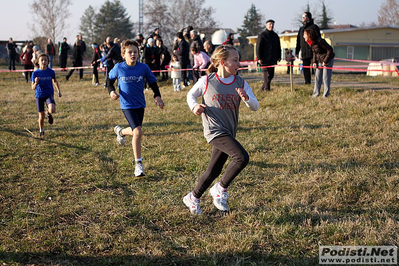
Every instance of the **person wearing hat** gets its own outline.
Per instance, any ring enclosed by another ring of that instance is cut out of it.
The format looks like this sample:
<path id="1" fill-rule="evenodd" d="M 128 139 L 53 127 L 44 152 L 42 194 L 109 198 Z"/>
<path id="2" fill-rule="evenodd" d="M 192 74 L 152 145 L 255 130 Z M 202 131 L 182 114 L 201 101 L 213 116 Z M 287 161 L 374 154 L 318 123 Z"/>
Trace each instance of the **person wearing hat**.
<path id="1" fill-rule="evenodd" d="M 261 90 L 270 90 L 271 79 L 273 79 L 275 70 L 274 65 L 278 64 L 276 62 L 281 60 L 281 48 L 279 36 L 274 32 L 274 27 L 275 21 L 271 19 L 266 21 L 266 30 L 259 34 L 257 41 L 256 52 L 258 63 L 262 68 L 262 70 L 264 77 L 264 82 Z"/>
<path id="2" fill-rule="evenodd" d="M 305 82 L 305 84 L 311 84 L 311 69 L 310 67 L 313 56 L 312 50 L 310 46 L 306 42 L 303 36 L 305 29 L 311 29 L 316 33 L 316 37 L 320 38 L 321 36 L 319 27 L 315 24 L 310 12 L 304 12 L 302 15 L 302 19 L 303 25 L 298 31 L 296 47 L 295 52 L 295 56 L 299 59 L 299 52 L 301 52 L 301 58 L 303 62 L 303 71 Z"/>

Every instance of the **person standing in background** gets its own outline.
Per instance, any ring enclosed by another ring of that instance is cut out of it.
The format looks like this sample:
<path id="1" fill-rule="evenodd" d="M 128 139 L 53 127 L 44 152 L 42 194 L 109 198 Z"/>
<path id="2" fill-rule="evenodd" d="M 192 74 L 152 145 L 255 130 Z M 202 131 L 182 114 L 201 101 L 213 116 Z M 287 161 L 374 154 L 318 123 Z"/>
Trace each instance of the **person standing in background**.
<path id="1" fill-rule="evenodd" d="M 317 36 L 314 30 L 310 29 L 305 29 L 304 34 L 304 38 L 309 46 L 311 47 L 313 53 L 312 64 L 313 68 L 316 69 L 315 78 L 315 84 L 313 93 L 312 98 L 319 97 L 322 81 L 324 85 L 324 89 L 323 98 L 329 97 L 330 93 L 330 88 L 332 72 L 332 66 L 333 68 L 335 53 L 334 55 L 333 49 L 325 40 Z"/>
<path id="2" fill-rule="evenodd" d="M 318 26 L 314 24 L 314 21 L 310 12 L 303 12 L 302 19 L 303 25 L 298 31 L 296 47 L 295 52 L 295 56 L 299 59 L 299 52 L 301 52 L 301 58 L 303 62 L 303 71 L 305 82 L 305 84 L 311 84 L 311 68 L 310 68 L 312 57 L 313 57 L 312 50 L 306 42 L 304 38 L 304 33 L 305 29 L 311 29 L 315 32 L 318 37 L 321 37 L 320 30 Z"/>
<path id="3" fill-rule="evenodd" d="M 72 69 L 70 71 L 66 77 L 67 82 L 73 73 L 75 69 L 73 69 L 76 67 L 82 67 L 83 63 L 83 59 L 81 46 L 81 42 L 77 35 L 73 49 L 73 65 L 74 68 Z M 81 81 L 83 78 L 83 68 L 80 68 L 79 71 L 79 77 Z"/>
<path id="4" fill-rule="evenodd" d="M 49 37 L 48 40 L 45 51 L 46 53 L 49 57 L 49 66 L 47 67 L 52 68 L 53 64 L 54 54 L 55 56 L 55 49 L 52 41 Z"/>
<path id="5" fill-rule="evenodd" d="M 70 48 L 67 42 L 67 38 L 65 37 L 64 37 L 62 42 L 59 48 L 60 60 L 60 66 L 62 69 L 62 71 L 65 71 L 65 69 L 63 69 L 67 67 L 67 64 L 68 52 Z"/>
<path id="6" fill-rule="evenodd" d="M 99 86 L 98 72 L 98 68 L 100 63 L 100 60 L 101 56 L 99 47 L 97 43 L 93 43 L 92 46 L 93 53 L 91 65 L 93 66 L 93 85 L 95 86 Z"/>
<path id="7" fill-rule="evenodd" d="M 181 65 L 183 70 L 182 71 L 182 78 L 184 86 L 189 86 L 187 76 L 187 72 L 185 69 L 189 64 L 190 63 L 189 54 L 190 53 L 189 48 L 190 50 L 189 45 L 185 39 L 184 40 L 183 32 L 178 32 L 176 36 L 177 38 L 174 49 L 174 54 L 176 54 Z"/>
<path id="8" fill-rule="evenodd" d="M 9 41 L 6 46 L 8 58 L 8 66 L 9 70 L 15 70 L 15 67 L 16 53 L 17 55 L 16 50 L 17 47 L 15 43 L 14 43 L 12 38 L 9 38 Z"/>
<path id="9" fill-rule="evenodd" d="M 25 70 L 24 75 L 27 83 L 28 83 L 32 75 L 32 71 L 30 70 L 34 69 L 32 58 L 33 54 L 32 49 L 30 46 L 27 46 L 25 51 L 20 55 L 20 59 L 23 64 Z"/>
<path id="10" fill-rule="evenodd" d="M 292 67 L 294 63 L 295 58 L 292 53 L 292 50 L 286 48 L 285 51 L 285 59 L 287 63 L 287 74 L 290 74 L 291 70 L 292 72 Z"/>
<path id="11" fill-rule="evenodd" d="M 271 81 L 274 77 L 275 70 L 274 66 L 277 62 L 281 60 L 281 48 L 279 36 L 273 31 L 274 27 L 275 21 L 271 19 L 266 21 L 266 30 L 259 34 L 257 41 L 257 48 L 256 53 L 258 62 L 261 67 L 263 66 L 262 70 L 264 77 L 264 82 L 262 88 L 262 90 L 270 91 L 270 87 Z"/>

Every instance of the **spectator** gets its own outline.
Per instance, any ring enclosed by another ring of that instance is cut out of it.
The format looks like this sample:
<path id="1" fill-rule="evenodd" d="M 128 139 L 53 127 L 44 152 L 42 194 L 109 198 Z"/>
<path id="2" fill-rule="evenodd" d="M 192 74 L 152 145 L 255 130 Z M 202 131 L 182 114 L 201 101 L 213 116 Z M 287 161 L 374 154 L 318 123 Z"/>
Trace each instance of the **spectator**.
<path id="1" fill-rule="evenodd" d="M 276 65 L 277 61 L 281 61 L 281 49 L 279 36 L 273 31 L 274 27 L 275 21 L 271 19 L 266 21 L 266 30 L 259 34 L 257 41 L 257 58 L 258 62 L 262 68 L 263 73 L 264 77 L 264 82 L 261 90 L 266 90 L 270 91 L 270 86 L 272 78 L 273 79 L 275 71 L 274 65 Z"/>
<path id="2" fill-rule="evenodd" d="M 285 59 L 287 62 L 287 74 L 290 74 L 290 71 L 292 71 L 292 67 L 294 63 L 295 58 L 292 53 L 292 50 L 286 48 L 285 51 Z"/>
<path id="3" fill-rule="evenodd" d="M 64 37 L 62 42 L 59 48 L 60 60 L 60 66 L 62 69 L 62 71 L 67 71 L 64 69 L 68 66 L 67 65 L 68 52 L 70 48 L 67 42 L 67 38 L 65 37 Z"/>
<path id="4" fill-rule="evenodd" d="M 83 49 L 81 47 L 82 42 L 79 40 L 79 36 L 77 36 L 75 40 L 74 46 L 73 49 L 73 69 L 70 70 L 66 77 L 67 82 L 73 73 L 75 69 L 75 68 L 79 68 L 79 75 L 80 80 L 84 79 L 83 78 L 83 68 L 80 68 L 83 64 L 83 57 L 82 53 Z"/>
<path id="5" fill-rule="evenodd" d="M 299 52 L 301 52 L 301 58 L 303 62 L 303 71 L 305 82 L 305 84 L 311 84 L 311 71 L 310 67 L 313 56 L 311 47 L 307 44 L 304 38 L 304 29 L 313 29 L 318 37 L 321 37 L 320 30 L 318 26 L 314 24 L 314 21 L 310 12 L 303 12 L 302 19 L 303 25 L 298 31 L 296 47 L 295 52 L 296 57 L 299 58 Z"/>
<path id="6" fill-rule="evenodd" d="M 195 30 L 191 30 L 190 33 L 190 41 L 191 39 L 190 48 L 190 52 L 194 46 L 195 47 L 198 48 L 199 51 L 203 51 L 203 44 L 201 39 L 197 31 Z M 187 68 L 191 68 L 194 64 L 194 56 L 191 52 L 190 54 L 189 52 L 190 64 Z M 188 79 L 192 79 L 195 84 L 194 79 L 193 73 L 194 72 L 190 71 Z"/>
<path id="7" fill-rule="evenodd" d="M 210 57 L 204 52 L 199 50 L 199 47 L 195 46 L 194 45 L 191 49 L 191 53 L 192 53 L 194 57 L 193 74 L 193 83 L 195 84 L 201 76 L 206 75 L 205 71 L 208 67 L 210 63 Z"/>
<path id="8" fill-rule="evenodd" d="M 49 37 L 48 40 L 45 51 L 46 53 L 49 57 L 49 66 L 47 67 L 52 68 L 53 64 L 54 54 L 55 56 L 55 49 L 52 41 Z"/>
<path id="9" fill-rule="evenodd" d="M 32 48 L 29 46 L 27 46 L 25 52 L 24 52 L 20 55 L 20 59 L 23 65 L 25 70 L 24 75 L 27 83 L 28 83 L 32 75 L 32 71 L 29 70 L 32 70 L 34 67 L 32 61 L 32 54 L 33 56 Z"/>
<path id="10" fill-rule="evenodd" d="M 153 72 L 159 70 L 160 68 L 160 59 L 158 49 L 159 48 L 155 46 L 155 42 L 152 38 L 148 38 L 146 47 L 144 48 L 143 55 L 143 63 L 144 63 L 149 66 L 149 67 Z M 155 72 L 154 74 L 155 76 L 159 76 L 159 72 Z"/>
<path id="11" fill-rule="evenodd" d="M 229 33 L 228 37 L 224 43 L 223 41 L 223 45 L 229 44 L 230 45 L 234 45 L 234 33 Z"/>
<path id="12" fill-rule="evenodd" d="M 182 77 L 184 86 L 189 86 L 188 80 L 187 77 L 187 73 L 185 69 L 189 64 L 189 47 L 188 43 L 184 40 L 183 32 L 178 32 L 176 36 L 177 36 L 177 40 L 174 52 L 177 56 L 179 61 L 180 62 L 183 69 L 182 72 Z"/>
<path id="13" fill-rule="evenodd" d="M 82 60 L 83 60 L 85 52 L 86 52 L 86 45 L 82 38 L 82 35 L 80 34 L 77 36 L 80 42 L 80 46 L 81 50 Z"/>
<path id="14" fill-rule="evenodd" d="M 326 41 L 318 36 L 316 32 L 312 29 L 304 29 L 304 38 L 307 43 L 311 48 L 313 53 L 312 64 L 316 70 L 315 77 L 315 83 L 312 98 L 319 97 L 322 81 L 324 85 L 324 90 L 323 97 L 325 98 L 330 95 L 330 88 L 332 72 L 332 66 L 333 68 L 335 53 L 334 55 L 333 49 Z"/>
<path id="15" fill-rule="evenodd" d="M 206 40 L 204 43 L 204 50 L 207 54 L 210 58 L 212 54 L 214 50 L 214 48 L 212 42 L 210 40 Z"/>
<path id="16" fill-rule="evenodd" d="M 142 59 L 143 51 L 145 47 L 145 42 L 144 38 L 142 34 L 138 34 L 136 37 L 136 41 L 138 45 L 139 51 L 139 60 L 137 61 L 142 62 Z"/>
<path id="17" fill-rule="evenodd" d="M 174 92 L 175 91 L 181 91 L 181 76 L 182 78 L 181 71 L 181 65 L 179 61 L 178 62 L 178 58 L 175 54 L 174 56 L 173 54 L 170 66 L 171 70 L 171 77 L 173 81 Z"/>
<path id="18" fill-rule="evenodd" d="M 115 65 L 116 64 L 123 61 L 121 54 L 121 47 L 117 44 L 113 43 L 112 39 L 109 37 L 107 37 L 106 42 L 107 40 L 107 44 L 108 52 L 106 56 L 107 61 L 106 76 L 106 83 L 108 87 L 109 74 Z"/>
<path id="19" fill-rule="evenodd" d="M 8 66 L 9 70 L 15 70 L 15 62 L 17 54 L 16 49 L 17 47 L 15 43 L 14 43 L 12 38 L 9 38 L 9 41 L 6 46 L 8 58 Z"/>
<path id="20" fill-rule="evenodd" d="M 160 68 L 162 75 L 162 81 L 167 80 L 168 78 L 168 73 L 166 70 L 166 66 L 168 66 L 171 60 L 171 57 L 167 47 L 163 44 L 163 40 L 161 39 L 157 39 L 156 42 L 158 49 L 160 61 Z"/>
<path id="21" fill-rule="evenodd" d="M 39 67 L 37 60 L 40 54 L 42 54 L 42 52 L 39 47 L 39 46 L 35 45 L 37 46 L 33 46 L 32 51 L 33 51 L 32 56 L 32 63 L 34 66 L 34 70 L 37 70 Z"/>
<path id="22" fill-rule="evenodd" d="M 101 56 L 98 44 L 97 43 L 93 43 L 92 45 L 93 55 L 91 64 L 93 67 L 93 85 L 97 86 L 101 85 L 99 84 L 98 73 L 98 69 L 100 61 Z"/>

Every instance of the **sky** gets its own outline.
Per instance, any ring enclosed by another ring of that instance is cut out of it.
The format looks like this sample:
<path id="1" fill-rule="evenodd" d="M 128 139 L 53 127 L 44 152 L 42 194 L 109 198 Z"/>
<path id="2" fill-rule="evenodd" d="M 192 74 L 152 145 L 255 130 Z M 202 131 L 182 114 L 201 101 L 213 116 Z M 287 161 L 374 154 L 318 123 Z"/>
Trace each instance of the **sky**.
<path id="1" fill-rule="evenodd" d="M 287 30 L 298 30 L 299 26 L 293 24 L 294 19 L 300 17 L 309 2 L 311 10 L 320 10 L 321 0 L 254 0 L 250 1 L 244 0 L 206 0 L 203 7 L 207 7 L 212 6 L 215 10 L 214 19 L 219 22 L 221 28 L 230 28 L 234 30 L 242 26 L 246 14 L 250 8 L 252 2 L 264 17 L 265 21 L 270 18 L 275 20 L 275 31 L 280 32 Z M 29 23 L 34 23 L 29 6 L 33 0 L 17 0 L 11 1 L 5 0 L 1 0 L 1 6 L 0 13 L 1 21 L 0 40 L 7 40 L 11 37 L 15 40 L 23 40 L 32 39 L 32 34 L 29 29 Z M 382 5 L 387 0 L 324 0 L 325 4 L 336 24 L 347 24 L 358 25 L 362 23 L 378 22 L 378 11 Z M 71 16 L 68 20 L 69 27 L 63 33 L 56 42 L 61 41 L 64 36 L 68 38 L 68 42 L 73 42 L 74 38 L 79 32 L 80 19 L 86 9 L 91 5 L 98 10 L 106 0 L 72 0 L 72 4 L 70 7 Z M 130 16 L 133 23 L 138 23 L 138 0 L 121 0 L 121 2 Z"/>

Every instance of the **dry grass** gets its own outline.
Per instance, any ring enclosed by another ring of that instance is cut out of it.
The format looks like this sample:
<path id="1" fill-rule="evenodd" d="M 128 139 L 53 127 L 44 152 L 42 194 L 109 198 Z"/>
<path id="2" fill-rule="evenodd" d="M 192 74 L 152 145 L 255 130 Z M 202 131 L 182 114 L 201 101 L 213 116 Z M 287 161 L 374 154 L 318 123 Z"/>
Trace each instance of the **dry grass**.
<path id="1" fill-rule="evenodd" d="M 147 104 L 144 125 L 143 153 L 147 176 L 139 179 L 133 176 L 131 147 L 117 147 L 113 127 L 118 124 L 127 126 L 118 102 L 110 101 L 104 88 L 92 87 L 88 78 L 78 83 L 75 75 L 69 83 L 64 82 L 62 74 L 58 74 L 63 96 L 56 99 L 58 112 L 53 126 L 46 125 L 46 139 L 37 139 L 37 112 L 33 93 L 22 79 L 12 74 L 3 74 L 0 85 L 1 99 L 0 154 L 1 177 L 0 190 L 0 261 L 5 265 L 263 265 L 317 265 L 319 245 L 399 245 L 399 239 L 399 132 L 399 94 L 397 90 L 381 91 L 335 86 L 329 99 L 310 99 L 311 88 L 296 84 L 294 93 L 284 83 L 275 83 L 271 92 L 262 92 L 256 79 L 248 79 L 261 105 L 259 112 L 250 112 L 245 107 L 241 109 L 238 139 L 249 152 L 251 160 L 248 166 L 237 178 L 229 189 L 231 214 L 220 218 L 208 195 L 204 195 L 202 203 L 204 215 L 200 217 L 190 215 L 181 198 L 192 188 L 208 163 L 211 149 L 203 137 L 200 119 L 190 112 L 185 101 L 186 91 L 174 94 L 170 80 L 160 84 L 166 107 L 162 112 L 154 106 L 151 92 L 146 92 Z M 334 75 L 334 82 L 366 82 L 398 87 L 399 81 L 391 78 L 372 78 L 361 75 Z"/>

